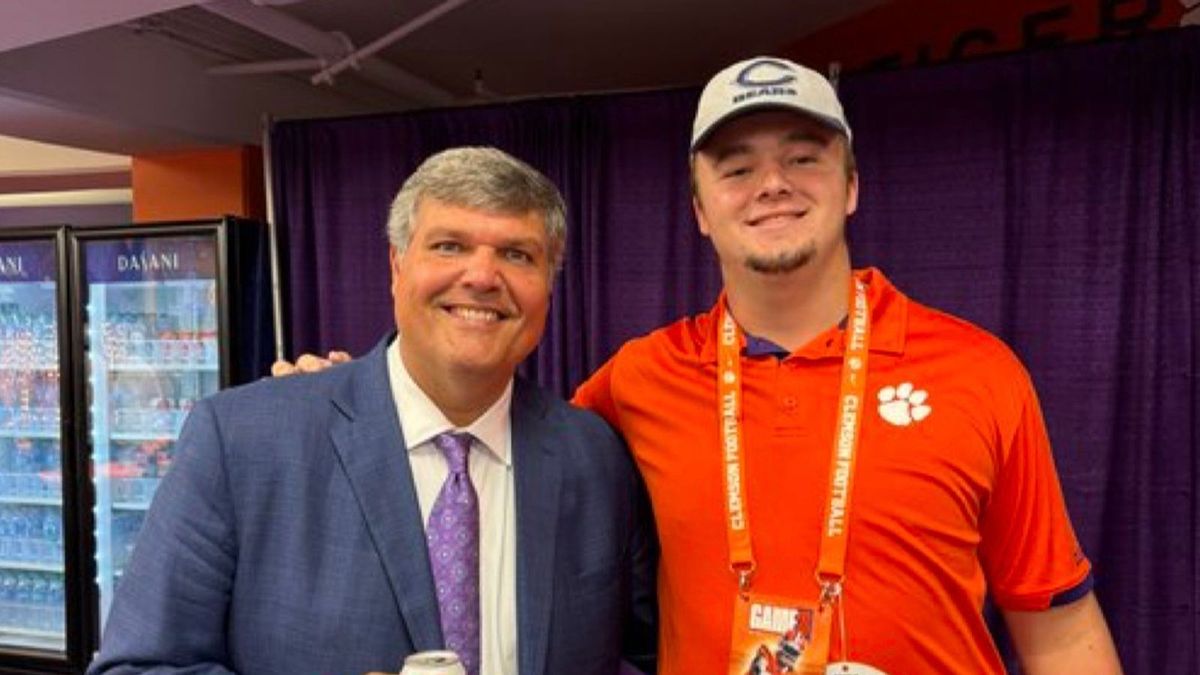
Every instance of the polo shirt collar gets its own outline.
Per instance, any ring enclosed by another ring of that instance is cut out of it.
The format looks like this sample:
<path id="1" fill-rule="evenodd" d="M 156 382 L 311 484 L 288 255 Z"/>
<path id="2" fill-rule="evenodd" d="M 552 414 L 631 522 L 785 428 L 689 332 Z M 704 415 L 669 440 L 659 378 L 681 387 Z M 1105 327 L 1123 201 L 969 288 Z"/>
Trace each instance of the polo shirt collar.
<path id="1" fill-rule="evenodd" d="M 871 352 L 899 355 L 903 353 L 907 324 L 908 298 L 895 288 L 879 269 L 872 267 L 852 272 L 854 277 L 863 281 L 867 287 L 868 301 L 871 308 L 871 328 L 869 348 Z M 791 354 L 790 357 L 811 358 L 840 357 L 844 350 L 844 321 L 840 325 L 831 327 Z M 708 325 L 701 351 L 701 357 L 704 362 L 717 362 L 717 352 L 720 309 L 728 301 L 724 289 L 708 315 Z M 743 353 L 751 356 L 782 353 L 782 348 L 766 339 L 755 336 L 745 336 Z"/>

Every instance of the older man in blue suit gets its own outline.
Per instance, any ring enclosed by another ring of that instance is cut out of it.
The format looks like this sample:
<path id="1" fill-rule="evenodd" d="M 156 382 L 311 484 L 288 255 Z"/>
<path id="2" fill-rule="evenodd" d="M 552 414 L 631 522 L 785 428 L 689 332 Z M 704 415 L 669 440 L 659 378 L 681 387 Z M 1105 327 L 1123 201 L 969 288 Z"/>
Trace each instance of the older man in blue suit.
<path id="1" fill-rule="evenodd" d="M 111 609 L 99 654 L 89 672 L 343 674 L 398 671 L 406 654 L 451 647 L 473 675 L 618 673 L 622 655 L 653 654 L 652 534 L 636 473 L 621 440 L 600 420 L 513 376 L 516 365 L 534 349 L 543 331 L 553 277 L 564 251 L 565 221 L 562 199 L 552 184 L 532 168 L 493 148 L 462 148 L 432 156 L 407 180 L 394 201 L 389 222 L 391 285 L 398 336 L 383 341 L 369 356 L 314 376 L 268 380 L 222 393 L 198 404 L 181 434 L 177 461 L 161 486 Z"/>

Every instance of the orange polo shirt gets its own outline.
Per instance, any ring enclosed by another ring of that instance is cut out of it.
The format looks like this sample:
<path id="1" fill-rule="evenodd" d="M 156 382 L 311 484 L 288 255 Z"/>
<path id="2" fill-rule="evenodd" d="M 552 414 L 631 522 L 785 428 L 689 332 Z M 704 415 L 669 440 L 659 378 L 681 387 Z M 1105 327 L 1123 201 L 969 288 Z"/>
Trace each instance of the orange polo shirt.
<path id="1" fill-rule="evenodd" d="M 1041 413 L 1028 374 L 1005 344 L 979 328 L 909 300 L 874 269 L 854 273 L 867 284 L 872 319 L 867 394 L 850 516 L 844 602 L 850 658 L 891 673 L 1003 673 L 1003 667 L 980 612 L 987 592 L 1002 609 L 1047 609 L 1053 597 L 1083 589 L 1090 583 L 1090 565 L 1081 552 L 1066 513 Z M 685 319 L 628 343 L 577 391 L 575 402 L 598 412 L 623 433 L 645 479 L 653 505 L 662 553 L 659 571 L 660 635 L 659 674 L 667 675 L 727 672 L 736 586 L 729 563 L 716 397 L 717 307 L 707 314 Z M 790 355 L 742 356 L 746 503 L 757 569 L 753 591 L 815 603 L 817 587 L 813 579 L 832 448 L 843 343 L 843 330 L 834 327 Z M 831 658 L 843 658 L 847 652 L 835 634 Z"/>

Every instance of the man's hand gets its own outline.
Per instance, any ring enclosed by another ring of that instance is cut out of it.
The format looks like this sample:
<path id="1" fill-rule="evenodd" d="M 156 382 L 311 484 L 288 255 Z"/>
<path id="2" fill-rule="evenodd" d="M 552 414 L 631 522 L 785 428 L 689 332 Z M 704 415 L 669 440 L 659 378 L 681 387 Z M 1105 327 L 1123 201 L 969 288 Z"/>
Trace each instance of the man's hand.
<path id="1" fill-rule="evenodd" d="M 307 373 L 315 373 L 337 364 L 348 362 L 353 359 L 348 352 L 335 350 L 329 352 L 325 358 L 309 353 L 302 354 L 294 363 L 281 359 L 273 363 L 271 367 L 271 375 L 275 377 Z"/>

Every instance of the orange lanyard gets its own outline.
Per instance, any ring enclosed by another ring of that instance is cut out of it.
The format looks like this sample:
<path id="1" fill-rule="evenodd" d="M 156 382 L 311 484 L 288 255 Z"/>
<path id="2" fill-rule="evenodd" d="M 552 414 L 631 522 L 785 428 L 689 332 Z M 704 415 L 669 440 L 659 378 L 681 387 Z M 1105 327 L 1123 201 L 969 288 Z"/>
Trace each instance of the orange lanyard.
<path id="1" fill-rule="evenodd" d="M 746 493 L 743 463 L 743 450 L 740 353 L 742 340 L 740 329 L 724 305 L 721 308 L 721 318 L 718 351 L 718 406 L 726 497 L 725 504 L 727 519 L 731 570 L 738 576 L 740 592 L 747 593 L 755 567 L 751 543 L 749 523 L 744 497 Z"/>
<path id="2" fill-rule="evenodd" d="M 828 658 L 830 619 L 834 607 L 840 600 L 844 578 L 852 489 L 866 385 L 870 322 L 865 284 L 860 279 L 853 279 L 836 423 L 818 563 L 814 576 L 821 589 L 819 610 L 812 641 L 803 656 L 805 665 L 819 661 L 822 669 Z M 718 402 L 731 570 L 737 575 L 740 593 L 748 592 L 756 566 L 752 550 L 749 519 L 746 503 L 740 356 L 742 331 L 724 305 L 720 310 L 720 332 L 718 340 Z"/>

